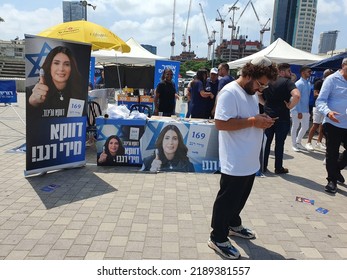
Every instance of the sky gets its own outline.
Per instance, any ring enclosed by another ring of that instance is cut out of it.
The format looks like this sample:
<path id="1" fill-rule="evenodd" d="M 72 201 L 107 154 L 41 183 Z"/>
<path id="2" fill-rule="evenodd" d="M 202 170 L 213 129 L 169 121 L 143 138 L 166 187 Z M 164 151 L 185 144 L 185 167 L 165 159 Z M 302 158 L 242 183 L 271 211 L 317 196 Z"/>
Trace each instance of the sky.
<path id="1" fill-rule="evenodd" d="M 97 7 L 94 11 L 92 7 L 87 7 L 88 20 L 108 28 L 125 41 L 132 37 L 141 44 L 148 44 L 157 46 L 157 54 L 166 57 L 170 57 L 172 50 L 170 43 L 172 39 L 174 0 L 91 0 L 87 2 Z M 230 7 L 236 2 L 237 9 L 234 14 L 234 21 L 240 28 L 239 34 L 247 36 L 249 40 L 260 40 L 260 28 L 270 19 L 270 23 L 265 27 L 271 27 L 273 14 L 274 0 L 252 0 L 260 21 L 258 21 L 250 5 L 244 10 L 248 0 L 231 1 L 221 0 L 192 0 L 187 32 L 187 44 L 189 35 L 191 39 L 191 50 L 199 57 L 206 57 L 208 52 L 207 41 L 213 30 L 216 31 L 216 45 L 220 43 L 221 25 L 215 18 L 220 18 L 217 9 L 224 20 L 223 38 L 230 40 L 231 36 L 231 28 L 227 28 L 231 23 L 233 12 L 228 13 Z M 0 15 L 6 22 L 0 22 L 0 40 L 10 40 L 18 37 L 23 40 L 25 34 L 35 35 L 47 28 L 63 22 L 62 0 L 33 0 L 29 1 L 17 0 L 0 0 Z M 342 38 L 347 38 L 347 26 L 346 22 L 347 10 L 347 0 L 318 0 L 317 16 L 313 43 L 312 48 L 312 53 L 318 53 L 319 36 L 322 31 L 339 30 L 336 49 L 347 48 L 347 42 Z M 176 0 L 174 33 L 175 37 L 174 55 L 179 55 L 183 50 L 181 43 L 186 30 L 189 4 L 189 0 Z M 266 47 L 270 42 L 270 31 L 266 31 L 263 37 L 263 43 Z M 207 24 L 208 35 L 199 3 L 201 4 Z"/>

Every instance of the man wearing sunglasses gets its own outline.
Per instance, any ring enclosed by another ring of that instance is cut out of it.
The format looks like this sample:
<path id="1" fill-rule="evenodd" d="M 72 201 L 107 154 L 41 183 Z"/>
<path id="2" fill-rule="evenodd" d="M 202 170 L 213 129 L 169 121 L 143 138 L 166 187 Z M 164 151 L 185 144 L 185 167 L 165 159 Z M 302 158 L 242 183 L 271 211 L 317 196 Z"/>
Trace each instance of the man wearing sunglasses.
<path id="1" fill-rule="evenodd" d="M 247 200 L 252 188 L 256 173 L 260 167 L 259 157 L 263 133 L 263 129 L 271 127 L 275 121 L 270 117 L 263 114 L 259 114 L 259 99 L 256 93 L 266 87 L 269 81 L 277 77 L 277 70 L 274 64 L 268 59 L 264 57 L 260 57 L 252 60 L 243 67 L 241 76 L 236 80 L 225 85 L 218 95 L 215 116 L 215 125 L 217 130 L 219 130 L 219 155 L 221 170 L 220 189 L 214 202 L 211 225 L 212 229 L 208 243 L 208 246 L 227 259 L 238 259 L 240 255 L 239 251 L 231 244 L 229 236 L 236 236 L 247 239 L 252 239 L 256 237 L 253 231 L 243 226 L 240 214 Z"/>

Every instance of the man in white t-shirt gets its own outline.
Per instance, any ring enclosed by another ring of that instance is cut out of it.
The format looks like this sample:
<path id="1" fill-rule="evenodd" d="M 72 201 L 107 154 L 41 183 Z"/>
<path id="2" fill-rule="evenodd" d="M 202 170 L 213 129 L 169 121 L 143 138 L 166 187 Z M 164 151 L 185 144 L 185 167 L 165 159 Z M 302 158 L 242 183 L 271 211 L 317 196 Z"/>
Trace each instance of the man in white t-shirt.
<path id="1" fill-rule="evenodd" d="M 270 80 L 276 79 L 277 75 L 277 70 L 275 65 L 268 59 L 264 57 L 254 59 L 242 68 L 242 74 L 237 80 L 233 81 L 224 87 L 218 95 L 215 117 L 215 125 L 219 132 L 219 156 L 221 168 L 221 172 L 220 189 L 214 202 L 211 225 L 212 229 L 208 243 L 208 246 L 224 257 L 230 259 L 238 259 L 240 255 L 239 251 L 232 245 L 228 236 L 230 235 L 237 236 L 249 239 L 255 238 L 255 234 L 249 229 L 243 227 L 240 214 L 247 200 L 252 188 L 256 172 L 259 170 L 260 166 L 259 158 L 263 134 L 263 130 L 273 125 L 276 120 L 263 114 L 259 114 L 258 96 L 255 92 L 261 91 L 266 88 Z"/>

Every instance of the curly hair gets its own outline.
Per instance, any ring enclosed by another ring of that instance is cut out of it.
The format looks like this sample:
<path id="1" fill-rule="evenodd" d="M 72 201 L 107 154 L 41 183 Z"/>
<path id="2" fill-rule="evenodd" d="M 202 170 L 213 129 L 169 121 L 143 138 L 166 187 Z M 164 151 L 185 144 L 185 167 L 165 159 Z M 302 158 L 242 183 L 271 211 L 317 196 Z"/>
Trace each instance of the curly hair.
<path id="1" fill-rule="evenodd" d="M 269 80 L 276 80 L 278 75 L 278 71 L 275 63 L 272 63 L 272 64 L 268 66 L 260 65 L 255 65 L 250 62 L 243 66 L 241 73 L 242 77 L 250 77 L 253 79 L 258 79 L 262 77 L 262 76 L 266 76 Z"/>

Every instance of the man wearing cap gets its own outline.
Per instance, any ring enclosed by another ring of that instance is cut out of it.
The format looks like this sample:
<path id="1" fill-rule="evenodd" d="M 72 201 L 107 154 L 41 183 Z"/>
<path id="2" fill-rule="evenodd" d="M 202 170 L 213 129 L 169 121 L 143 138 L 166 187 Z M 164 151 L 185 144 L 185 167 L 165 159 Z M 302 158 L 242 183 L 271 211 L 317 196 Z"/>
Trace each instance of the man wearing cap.
<path id="1" fill-rule="evenodd" d="M 212 94 L 210 97 L 210 106 L 208 111 L 212 119 L 214 116 L 215 102 L 218 91 L 219 80 L 218 79 L 218 69 L 216 68 L 212 68 L 210 71 L 210 76 L 207 80 L 205 91 L 208 92 L 209 90 Z"/>
<path id="2" fill-rule="evenodd" d="M 250 239 L 255 238 L 255 235 L 253 231 L 243 226 L 240 214 L 246 202 L 251 191 L 256 173 L 260 169 L 259 157 L 263 133 L 263 129 L 270 127 L 274 124 L 274 120 L 270 117 L 263 114 L 259 114 L 258 98 L 257 91 L 261 91 L 268 86 L 269 81 L 277 77 L 277 70 L 270 60 L 264 57 L 261 57 L 246 64 L 242 69 L 242 75 L 236 80 L 226 85 L 221 91 L 218 96 L 215 115 L 215 125 L 217 130 L 219 130 L 219 155 L 221 170 L 220 189 L 214 202 L 211 225 L 212 229 L 208 243 L 208 246 L 227 259 L 239 259 L 240 253 L 230 242 L 229 235 Z"/>
<path id="3" fill-rule="evenodd" d="M 300 92 L 300 99 L 297 105 L 291 109 L 292 124 L 291 133 L 292 143 L 292 147 L 293 151 L 297 152 L 301 150 L 307 150 L 302 144 L 302 140 L 304 136 L 309 128 L 310 113 L 309 110 L 309 102 L 312 85 L 309 81 L 311 74 L 311 69 L 307 66 L 302 66 L 300 69 L 300 73 L 301 77 L 295 84 Z M 297 132 L 299 126 L 301 126 L 299 132 Z"/>
<path id="4" fill-rule="evenodd" d="M 342 60 L 342 65 L 341 69 L 330 75 L 325 79 L 318 97 L 316 101 L 316 106 L 319 111 L 324 114 L 323 127 L 324 134 L 326 138 L 326 161 L 327 179 L 328 183 L 325 187 L 325 191 L 331 193 L 337 193 L 337 182 L 343 182 L 344 179 L 340 172 L 347 164 L 347 156 L 344 152 L 339 159 L 339 151 L 341 143 L 347 144 L 347 57 Z"/>
<path id="5" fill-rule="evenodd" d="M 264 112 L 272 118 L 277 118 L 275 124 L 265 130 L 266 142 L 264 153 L 263 172 L 267 171 L 269 155 L 270 155 L 270 150 L 273 139 L 275 138 L 275 148 L 274 146 L 275 161 L 274 165 L 276 174 L 284 174 L 289 172 L 288 168 L 283 167 L 283 162 L 284 146 L 286 138 L 290 129 L 290 111 L 299 101 L 300 97 L 300 93 L 293 81 L 291 79 L 291 71 L 289 63 L 282 63 L 277 65 L 278 73 L 278 78 L 273 82 L 269 83 L 269 87 L 263 91 L 264 107 Z"/>

